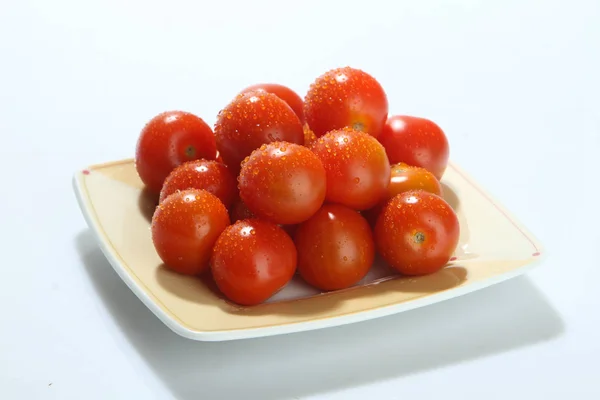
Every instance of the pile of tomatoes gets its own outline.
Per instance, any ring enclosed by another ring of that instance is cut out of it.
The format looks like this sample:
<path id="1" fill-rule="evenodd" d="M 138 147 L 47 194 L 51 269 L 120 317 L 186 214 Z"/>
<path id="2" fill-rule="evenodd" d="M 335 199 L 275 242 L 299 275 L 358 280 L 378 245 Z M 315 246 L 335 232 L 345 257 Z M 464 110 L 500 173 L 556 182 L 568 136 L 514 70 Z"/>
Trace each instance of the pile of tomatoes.
<path id="1" fill-rule="evenodd" d="M 169 111 L 156 116 L 144 126 L 137 143 L 135 166 L 147 190 L 157 195 L 157 205 L 152 220 L 151 231 L 154 247 L 167 268 L 182 274 L 198 276 L 209 272 L 225 298 L 242 305 L 255 305 L 263 302 L 285 286 L 297 272 L 309 284 L 323 291 L 339 290 L 355 285 L 369 272 L 377 253 L 401 275 L 420 275 L 432 273 L 446 266 L 458 243 L 459 225 L 455 212 L 443 198 L 440 180 L 445 171 L 449 155 L 448 141 L 440 127 L 428 119 L 401 115 L 389 116 L 387 95 L 379 82 L 363 70 L 347 67 L 330 70 L 316 79 L 303 99 L 288 87 L 277 84 L 254 85 L 241 91 L 219 114 L 213 131 L 200 117 L 184 111 Z"/>

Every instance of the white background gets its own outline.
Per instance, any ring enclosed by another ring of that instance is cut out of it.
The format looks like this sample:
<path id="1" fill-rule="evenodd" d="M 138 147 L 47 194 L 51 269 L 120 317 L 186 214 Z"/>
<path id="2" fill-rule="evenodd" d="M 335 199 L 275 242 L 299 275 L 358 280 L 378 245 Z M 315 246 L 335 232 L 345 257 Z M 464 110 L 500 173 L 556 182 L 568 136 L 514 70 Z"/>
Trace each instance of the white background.
<path id="1" fill-rule="evenodd" d="M 306 1 L 152 1 L 4 0 L 0 6 L 0 232 L 2 274 L 0 284 L 0 398 L 5 399 L 369 399 L 442 398 L 471 399 L 599 399 L 600 249 L 598 184 L 600 140 L 600 9 L 599 1 Z M 265 80 L 287 84 L 303 95 L 312 80 L 330 68 L 349 65 L 371 72 L 387 90 L 392 112 L 429 116 L 445 129 L 451 144 L 451 158 L 467 170 L 523 222 L 543 242 L 548 254 L 545 262 L 529 275 L 444 303 L 369 322 L 301 334 L 225 343 L 194 342 L 178 337 L 154 317 L 118 278 L 98 249 L 81 216 L 71 189 L 71 174 L 89 164 L 131 157 L 140 128 L 154 114 L 172 108 L 195 112 L 212 124 L 219 109 L 242 87 Z"/>

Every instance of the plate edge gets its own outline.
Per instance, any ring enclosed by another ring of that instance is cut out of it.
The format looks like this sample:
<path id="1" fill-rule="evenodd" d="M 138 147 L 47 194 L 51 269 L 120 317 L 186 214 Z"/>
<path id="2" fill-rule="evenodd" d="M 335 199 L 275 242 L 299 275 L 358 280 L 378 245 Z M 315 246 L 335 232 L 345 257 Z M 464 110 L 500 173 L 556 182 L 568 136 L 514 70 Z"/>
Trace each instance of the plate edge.
<path id="1" fill-rule="evenodd" d="M 145 293 L 121 265 L 114 255 L 101 234 L 97 223 L 91 214 L 91 205 L 82 188 L 84 174 L 79 170 L 72 176 L 72 183 L 79 207 L 87 224 L 91 229 L 102 252 L 118 275 L 130 289 L 154 315 L 175 333 L 190 340 L 211 342 L 247 339 L 302 332 L 350 324 L 392 315 L 422 307 L 465 295 L 519 276 L 538 266 L 546 257 L 546 252 L 537 238 L 519 222 L 520 227 L 529 234 L 541 251 L 539 256 L 524 260 L 530 260 L 526 264 L 510 272 L 470 284 L 413 300 L 407 303 L 394 304 L 371 310 L 311 321 L 306 321 L 276 326 L 222 331 L 200 331 L 189 329 L 161 309 L 149 295 Z M 464 170 L 452 162 L 452 167 L 465 176 L 470 182 L 481 190 L 499 207 L 509 216 L 513 216 L 497 199 L 483 188 Z M 97 164 L 96 167 L 121 162 L 131 162 L 130 158 L 110 163 Z M 88 169 L 95 168 L 89 165 Z"/>
<path id="2" fill-rule="evenodd" d="M 449 165 L 464 179 L 468 182 L 478 191 L 492 203 L 492 205 L 505 215 L 508 219 L 531 243 L 539 254 L 537 257 L 539 259 L 544 257 L 546 253 L 546 249 L 536 235 L 527 227 L 520 220 L 513 212 L 506 208 L 496 195 L 492 193 L 468 172 L 459 165 L 453 161 L 449 161 Z"/>
<path id="3" fill-rule="evenodd" d="M 166 313 L 161 309 L 156 304 L 148 294 L 144 292 L 128 273 L 121 266 L 121 264 L 112 253 L 111 249 L 108 247 L 107 242 L 101 235 L 97 223 L 91 213 L 92 206 L 86 196 L 84 196 L 82 187 L 83 181 L 83 174 L 77 171 L 72 178 L 73 189 L 81 212 L 88 226 L 92 232 L 98 245 L 104 256 L 117 274 L 128 287 L 142 302 L 149 310 L 174 332 L 181 336 L 190 339 L 195 339 L 198 332 L 188 329 Z"/>

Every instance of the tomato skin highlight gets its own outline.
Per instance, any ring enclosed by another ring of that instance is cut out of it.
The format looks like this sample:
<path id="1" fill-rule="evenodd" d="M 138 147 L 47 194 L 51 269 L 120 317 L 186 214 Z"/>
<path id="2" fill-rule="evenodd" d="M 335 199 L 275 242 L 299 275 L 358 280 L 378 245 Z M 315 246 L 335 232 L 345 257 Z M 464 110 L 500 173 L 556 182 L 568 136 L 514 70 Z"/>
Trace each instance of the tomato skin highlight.
<path id="1" fill-rule="evenodd" d="M 327 184 L 326 201 L 330 203 L 338 203 L 357 210 L 365 210 L 377 205 L 385 195 L 390 180 L 391 168 L 384 148 L 375 138 L 368 134 L 350 129 L 330 131 L 313 142 L 309 148 L 313 151 L 322 162 L 327 174 Z"/>
<path id="2" fill-rule="evenodd" d="M 331 69 L 317 78 L 311 85 L 304 99 L 304 114 L 306 121 L 317 137 L 321 136 L 330 131 L 347 127 L 368 133 L 374 137 L 379 137 L 388 115 L 388 103 L 387 96 L 383 88 L 376 79 L 364 71 L 349 67 Z"/>
<path id="3" fill-rule="evenodd" d="M 167 197 L 177 191 L 188 189 L 204 189 L 218 197 L 228 209 L 230 207 L 237 195 L 237 183 L 235 178 L 226 165 L 215 161 L 202 159 L 185 163 L 175 168 L 166 179 L 160 194 L 159 202 L 161 202 Z"/>
<path id="4" fill-rule="evenodd" d="M 225 229 L 216 242 L 211 260 L 211 269 L 214 280 L 220 291 L 230 300 L 240 305 L 249 306 L 260 304 L 280 290 L 291 280 L 295 273 L 297 264 L 297 252 L 292 240 L 284 230 L 275 224 L 259 219 L 239 220 Z"/>
<path id="5" fill-rule="evenodd" d="M 145 125 L 140 134 L 136 145 L 135 166 L 140 178 L 147 188 L 156 194 L 160 192 L 164 181 L 173 169 L 185 162 L 202 158 L 213 161 L 216 157 L 216 142 L 212 129 L 199 117 L 188 112 L 180 111 L 167 111 L 154 117 Z"/>
<path id="6" fill-rule="evenodd" d="M 302 98 L 297 93 L 287 86 L 275 83 L 260 83 L 248 87 L 240 92 L 243 93 L 258 91 L 262 91 L 274 94 L 278 97 L 286 102 L 298 117 L 301 123 L 304 123 L 304 114 L 303 109 L 304 103 Z"/>
<path id="7" fill-rule="evenodd" d="M 198 275 L 209 269 L 208 263 L 214 244 L 221 233 L 230 223 L 227 209 L 217 197 L 205 190 L 189 189 L 174 193 L 163 200 L 156 209 L 152 219 L 151 228 L 152 239 L 155 249 L 167 268 L 184 275 Z"/>
<path id="8" fill-rule="evenodd" d="M 424 275 L 436 272 L 445 266 L 456 249 L 459 240 L 460 232 L 458 217 L 450 205 L 439 196 L 421 190 L 404 192 L 397 195 L 386 204 L 378 218 L 374 231 L 376 246 L 383 259 L 392 267 L 402 274 L 407 275 Z"/>
<path id="9" fill-rule="evenodd" d="M 217 146 L 220 156 L 236 175 L 240 171 L 242 161 L 261 145 L 277 141 L 284 141 L 302 145 L 304 141 L 304 134 L 302 124 L 294 112 L 286 102 L 274 94 L 262 91 L 241 93 L 219 113 L 215 128 L 215 134 Z"/>
<path id="10" fill-rule="evenodd" d="M 262 218 L 278 224 L 291 225 L 303 222 L 311 216 L 320 208 L 324 201 L 327 189 L 325 168 L 317 156 L 306 147 L 292 143 L 282 142 L 273 142 L 262 146 L 256 150 L 243 162 L 242 167 L 238 180 L 240 196 L 251 212 Z"/>
<path id="11" fill-rule="evenodd" d="M 432 121 L 424 118 L 402 115 L 396 115 L 388 118 L 379 139 L 385 148 L 391 164 L 403 163 L 424 168 L 432 172 L 437 179 L 441 180 L 447 166 L 449 158 L 449 144 L 446 135 L 438 125 Z"/>
<path id="12" fill-rule="evenodd" d="M 375 253 L 375 245 L 371 229 L 365 219 L 356 211 L 344 206 L 336 204 L 325 204 L 313 217 L 298 226 L 294 240 L 298 253 L 298 271 L 307 283 L 319 289 L 327 291 L 348 288 L 363 279 L 370 269 L 374 261 Z"/>
<path id="13" fill-rule="evenodd" d="M 218 151 L 216 153 L 216 158 L 215 160 L 220 163 L 225 164 L 223 160 Z"/>

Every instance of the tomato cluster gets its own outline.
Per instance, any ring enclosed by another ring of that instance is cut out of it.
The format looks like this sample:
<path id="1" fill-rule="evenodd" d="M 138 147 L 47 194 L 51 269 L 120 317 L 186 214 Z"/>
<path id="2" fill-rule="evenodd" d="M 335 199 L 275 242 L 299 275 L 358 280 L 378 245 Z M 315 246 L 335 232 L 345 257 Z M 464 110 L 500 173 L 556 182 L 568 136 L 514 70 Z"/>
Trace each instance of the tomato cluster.
<path id="1" fill-rule="evenodd" d="M 447 139 L 440 127 L 430 120 L 413 116 L 389 115 L 386 92 L 375 78 L 362 70 L 346 67 L 331 70 L 316 79 L 303 99 L 291 89 L 280 84 L 257 84 L 243 89 L 220 111 L 213 131 L 199 116 L 183 111 L 164 112 L 151 119 L 142 130 L 137 143 L 135 164 L 140 178 L 148 190 L 156 194 L 158 203 L 152 219 L 151 231 L 154 247 L 167 268 L 185 275 L 211 274 L 217 286 L 226 298 L 241 305 L 255 305 L 263 302 L 285 286 L 297 272 L 309 284 L 323 291 L 339 290 L 353 286 L 363 279 L 371 268 L 377 253 L 392 267 L 403 275 L 421 275 L 436 272 L 447 264 L 458 243 L 459 225 L 455 212 L 444 199 L 440 182 L 447 165 L 449 152 Z"/>

